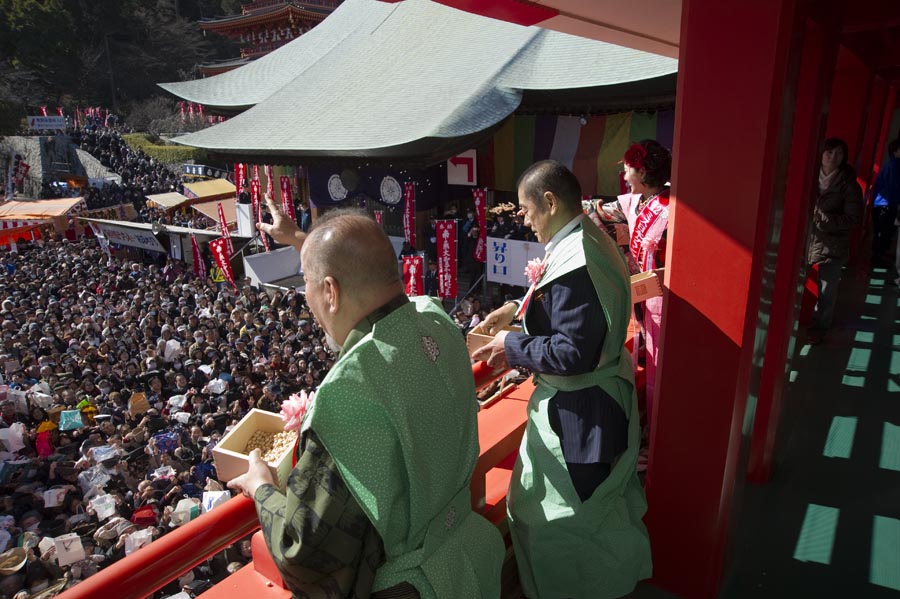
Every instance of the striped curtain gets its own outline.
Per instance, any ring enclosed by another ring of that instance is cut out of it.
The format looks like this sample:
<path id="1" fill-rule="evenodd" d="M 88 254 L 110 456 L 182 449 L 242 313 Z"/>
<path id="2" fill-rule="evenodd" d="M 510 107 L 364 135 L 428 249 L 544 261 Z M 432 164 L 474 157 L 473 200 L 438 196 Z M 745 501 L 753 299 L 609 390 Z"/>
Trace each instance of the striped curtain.
<path id="1" fill-rule="evenodd" d="M 518 177 L 533 162 L 550 158 L 566 164 L 578 178 L 585 194 L 610 196 L 619 194 L 621 166 L 619 162 L 630 144 L 643 139 L 655 139 L 665 146 L 671 148 L 673 139 L 674 111 L 667 110 L 652 113 L 634 112 L 586 117 L 582 125 L 582 117 L 547 115 L 513 115 L 504 122 L 482 153 L 486 168 L 480 168 L 480 180 L 487 186 L 497 190 L 514 191 Z"/>

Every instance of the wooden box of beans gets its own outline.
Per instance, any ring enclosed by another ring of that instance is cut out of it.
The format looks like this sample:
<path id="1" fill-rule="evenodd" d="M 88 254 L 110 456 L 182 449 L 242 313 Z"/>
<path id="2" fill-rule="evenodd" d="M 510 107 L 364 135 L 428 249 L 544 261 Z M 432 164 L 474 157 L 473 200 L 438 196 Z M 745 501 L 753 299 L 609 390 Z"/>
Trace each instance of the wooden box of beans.
<path id="1" fill-rule="evenodd" d="M 279 414 L 253 408 L 212 450 L 218 478 L 221 482 L 226 482 L 247 472 L 249 468 L 249 453 L 255 448 L 260 448 L 278 487 L 284 488 L 292 467 L 292 455 L 297 437 L 296 431 L 287 432 L 283 430 L 284 423 Z"/>

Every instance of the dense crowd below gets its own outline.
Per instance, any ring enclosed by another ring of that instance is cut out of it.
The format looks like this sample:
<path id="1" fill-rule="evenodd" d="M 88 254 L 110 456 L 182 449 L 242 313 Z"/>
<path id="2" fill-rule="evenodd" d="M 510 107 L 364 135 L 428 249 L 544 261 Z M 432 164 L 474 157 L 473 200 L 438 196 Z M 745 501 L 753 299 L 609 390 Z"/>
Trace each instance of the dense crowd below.
<path id="1" fill-rule="evenodd" d="M 0 454 L 0 550 L 6 558 L 0 566 L 0 597 L 13 598 L 73 584 L 124 556 L 134 533 L 154 539 L 172 529 L 182 518 L 175 510 L 181 499 L 199 500 L 205 490 L 220 490 L 210 451 L 226 431 L 253 407 L 275 411 L 292 392 L 316 388 L 334 360 L 300 292 L 277 293 L 271 297 L 241 281 L 237 289 L 194 278 L 181 263 L 170 260 L 163 266 L 121 262 L 103 255 L 93 239 L 74 243 L 49 241 L 41 247 L 19 246 L 18 254 L 3 253 L 0 274 L 0 362 L 8 389 L 0 421 L 5 446 Z M 188 578 L 218 580 L 250 558 L 246 542 L 196 569 Z M 74 532 L 85 550 L 84 558 L 60 568 L 53 539 Z M 112 496 L 114 514 L 94 501 L 104 495 Z M 186 579 L 165 589 L 162 595 L 177 591 Z M 18 546 L 26 551 L 25 561 L 15 562 L 22 550 L 8 551 Z M 72 412 L 80 416 L 81 426 L 70 423 Z"/>

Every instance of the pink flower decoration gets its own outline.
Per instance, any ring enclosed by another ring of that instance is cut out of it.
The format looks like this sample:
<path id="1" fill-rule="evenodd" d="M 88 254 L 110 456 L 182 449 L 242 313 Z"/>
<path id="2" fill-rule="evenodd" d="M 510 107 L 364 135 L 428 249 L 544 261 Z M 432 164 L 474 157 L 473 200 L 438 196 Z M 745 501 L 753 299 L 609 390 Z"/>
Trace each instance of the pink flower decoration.
<path id="1" fill-rule="evenodd" d="M 545 265 L 542 258 L 535 258 L 528 262 L 525 268 L 525 274 L 530 284 L 535 285 L 541 278 L 545 269 Z"/>
<path id="2" fill-rule="evenodd" d="M 288 400 L 282 403 L 280 415 L 282 419 L 285 423 L 284 430 L 299 430 L 305 415 L 315 399 L 315 392 L 311 392 L 307 395 L 306 391 L 301 391 L 300 393 L 291 395 Z"/>

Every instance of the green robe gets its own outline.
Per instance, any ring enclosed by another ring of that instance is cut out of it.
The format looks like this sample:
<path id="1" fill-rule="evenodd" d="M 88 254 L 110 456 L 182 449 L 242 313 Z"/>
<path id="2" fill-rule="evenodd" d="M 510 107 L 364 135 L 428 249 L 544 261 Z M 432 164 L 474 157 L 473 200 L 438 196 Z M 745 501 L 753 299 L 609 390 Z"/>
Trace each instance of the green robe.
<path id="1" fill-rule="evenodd" d="M 471 510 L 470 481 L 478 456 L 477 411 L 470 361 L 457 327 L 436 301 L 422 297 L 407 303 L 376 319 L 366 319 L 348 336 L 342 354 L 318 389 L 315 401 L 302 426 L 314 432 L 334 459 L 344 481 L 383 541 L 386 562 L 377 570 L 373 590 L 378 591 L 409 581 L 424 598 L 494 598 L 500 595 L 500 572 L 506 548 L 496 528 Z"/>
<path id="2" fill-rule="evenodd" d="M 624 346 L 631 306 L 629 277 L 623 256 L 610 237 L 585 217 L 581 229 L 568 234 L 551 253 L 536 290 L 585 265 L 603 308 L 608 330 L 595 371 L 584 374 L 564 376 L 535 373 L 536 388 L 528 403 L 528 420 L 510 486 L 508 505 L 510 531 L 525 595 L 533 599 L 601 599 L 624 596 L 632 591 L 637 581 L 651 576 L 650 542 L 642 520 L 647 505 L 636 471 L 640 432 L 636 398 L 634 392 L 632 360 Z M 549 422 L 549 403 L 558 390 L 573 391 L 599 385 L 618 402 L 629 419 L 628 448 L 617 458 L 610 475 L 583 503 L 572 484 L 560 443 Z"/>

